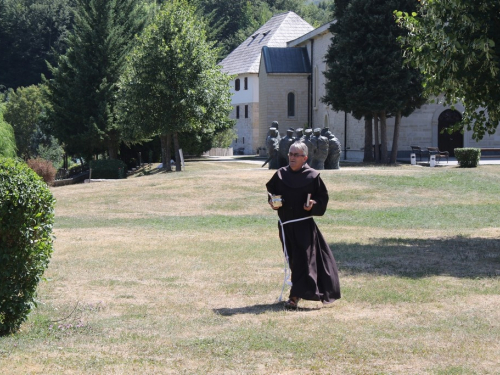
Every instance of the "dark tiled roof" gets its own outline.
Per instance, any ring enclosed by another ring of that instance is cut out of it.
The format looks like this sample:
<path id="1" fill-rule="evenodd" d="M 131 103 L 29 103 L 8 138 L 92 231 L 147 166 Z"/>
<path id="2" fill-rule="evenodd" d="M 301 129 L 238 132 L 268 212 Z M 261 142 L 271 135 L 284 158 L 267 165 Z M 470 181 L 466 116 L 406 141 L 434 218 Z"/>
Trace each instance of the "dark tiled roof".
<path id="1" fill-rule="evenodd" d="M 299 37 L 315 29 L 300 17 L 293 12 L 287 12 L 274 16 L 265 24 L 250 36 L 224 59 L 218 64 L 222 66 L 222 71 L 232 74 L 258 73 L 262 47 L 266 46 L 271 47 L 286 47 L 286 43 Z"/>
<path id="2" fill-rule="evenodd" d="M 262 52 L 262 56 L 264 60 L 266 71 L 268 73 L 311 73 L 311 68 L 306 48 L 277 48 L 263 47 Z"/>

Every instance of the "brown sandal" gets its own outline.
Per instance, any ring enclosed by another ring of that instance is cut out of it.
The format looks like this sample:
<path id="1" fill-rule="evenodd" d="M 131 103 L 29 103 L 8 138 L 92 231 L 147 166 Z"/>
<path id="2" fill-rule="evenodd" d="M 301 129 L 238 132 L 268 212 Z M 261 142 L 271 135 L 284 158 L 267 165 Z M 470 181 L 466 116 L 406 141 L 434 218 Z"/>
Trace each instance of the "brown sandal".
<path id="1" fill-rule="evenodd" d="M 288 301 L 286 302 L 285 303 L 285 308 L 292 310 L 296 310 L 298 307 L 298 303 L 300 299 L 301 298 L 295 297 L 290 297 Z"/>

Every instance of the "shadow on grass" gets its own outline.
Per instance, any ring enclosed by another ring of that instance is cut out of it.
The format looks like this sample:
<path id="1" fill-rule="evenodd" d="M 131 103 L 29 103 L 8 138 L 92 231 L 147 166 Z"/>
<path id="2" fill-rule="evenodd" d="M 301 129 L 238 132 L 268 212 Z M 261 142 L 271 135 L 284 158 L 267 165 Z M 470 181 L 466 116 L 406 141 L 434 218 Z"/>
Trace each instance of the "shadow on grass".
<path id="1" fill-rule="evenodd" d="M 330 245 L 336 259 L 340 271 L 344 274 L 367 274 L 388 275 L 412 278 L 418 278 L 430 276 L 443 275 L 463 278 L 500 277 L 500 239 L 488 238 L 470 238 L 458 236 L 452 237 L 429 239 L 403 239 L 387 238 L 374 240 L 371 244 L 334 243 Z"/>
<path id="2" fill-rule="evenodd" d="M 262 304 L 242 307 L 236 308 L 225 308 L 213 309 L 214 312 L 223 316 L 229 316 L 245 314 L 250 314 L 259 315 L 267 312 L 271 312 L 290 311 L 285 309 L 283 301 L 271 304 Z M 300 307 L 300 301 L 299 306 L 297 310 L 290 310 L 291 312 L 298 311 L 305 311 L 303 312 L 312 311 L 316 311 L 321 308 L 310 308 Z"/>

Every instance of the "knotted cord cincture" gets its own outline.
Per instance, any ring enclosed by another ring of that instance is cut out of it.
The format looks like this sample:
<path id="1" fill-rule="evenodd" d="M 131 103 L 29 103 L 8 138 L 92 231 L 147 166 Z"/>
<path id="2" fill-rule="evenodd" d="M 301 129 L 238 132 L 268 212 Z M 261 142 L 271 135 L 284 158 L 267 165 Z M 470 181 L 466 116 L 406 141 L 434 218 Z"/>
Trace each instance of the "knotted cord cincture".
<path id="1" fill-rule="evenodd" d="M 282 290 L 278 300 L 280 303 L 282 300 L 282 298 L 285 287 L 287 284 L 292 286 L 291 277 L 291 272 L 289 264 L 289 258 L 286 246 L 284 227 L 285 224 L 302 221 L 308 219 L 312 219 L 312 216 L 291 220 L 283 222 L 279 218 L 279 222 L 281 226 L 281 230 L 283 246 L 284 262 L 284 280 Z"/>

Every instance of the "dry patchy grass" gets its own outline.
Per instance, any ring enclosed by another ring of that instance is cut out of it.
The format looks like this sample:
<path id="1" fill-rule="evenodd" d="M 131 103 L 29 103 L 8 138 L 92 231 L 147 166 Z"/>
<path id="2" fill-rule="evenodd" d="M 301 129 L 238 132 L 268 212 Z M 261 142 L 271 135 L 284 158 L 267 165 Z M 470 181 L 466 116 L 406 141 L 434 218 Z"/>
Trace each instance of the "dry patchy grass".
<path id="1" fill-rule="evenodd" d="M 280 374 L 498 374 L 500 366 L 500 256 L 499 227 L 488 207 L 498 207 L 498 187 L 491 186 L 500 179 L 500 170 L 490 167 L 471 170 L 398 167 L 345 168 L 321 173 L 332 195 L 328 214 L 316 220 L 332 248 L 339 265 L 343 298 L 328 308 L 306 300 L 298 312 L 287 312 L 276 301 L 281 289 L 283 263 L 277 232 L 275 213 L 268 208 L 264 186 L 273 172 L 248 163 L 196 162 L 181 173 L 154 173 L 121 181 L 53 188 L 56 199 L 55 252 L 39 291 L 40 304 L 18 334 L 0 339 L 0 369 L 7 374 Z M 490 183 L 488 188 L 476 190 L 474 183 Z M 483 213 L 478 222 L 469 219 Z"/>

